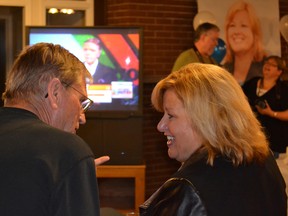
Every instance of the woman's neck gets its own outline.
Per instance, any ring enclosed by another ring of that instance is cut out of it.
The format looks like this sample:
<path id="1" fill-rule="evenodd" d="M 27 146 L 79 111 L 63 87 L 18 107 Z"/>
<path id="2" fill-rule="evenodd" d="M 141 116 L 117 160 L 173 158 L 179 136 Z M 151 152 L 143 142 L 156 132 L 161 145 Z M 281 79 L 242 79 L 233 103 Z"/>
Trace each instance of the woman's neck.
<path id="1" fill-rule="evenodd" d="M 277 80 L 273 79 L 263 79 L 263 85 L 264 89 L 268 89 L 267 90 L 271 88 L 275 85 L 276 85 Z"/>
<path id="2" fill-rule="evenodd" d="M 273 79 L 267 79 L 261 78 L 263 79 L 260 79 L 258 83 L 258 87 L 261 89 L 267 90 L 267 91 L 271 89 L 272 87 L 276 85 L 277 80 Z"/>

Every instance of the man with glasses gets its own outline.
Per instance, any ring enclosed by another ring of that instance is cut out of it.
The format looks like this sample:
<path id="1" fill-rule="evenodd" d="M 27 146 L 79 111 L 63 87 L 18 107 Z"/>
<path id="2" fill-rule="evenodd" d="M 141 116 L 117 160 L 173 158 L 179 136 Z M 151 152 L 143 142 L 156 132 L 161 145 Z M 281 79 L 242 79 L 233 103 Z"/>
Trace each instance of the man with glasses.
<path id="1" fill-rule="evenodd" d="M 58 45 L 39 43 L 23 50 L 15 61 L 11 71 L 7 76 L 5 93 L 3 93 L 4 107 L 0 108 L 0 216 L 29 215 L 90 216 L 99 215 L 99 206 L 98 189 L 95 169 L 94 156 L 91 150 L 83 140 L 75 134 L 80 124 L 86 123 L 85 112 L 93 102 L 86 95 L 85 78 L 90 75 L 83 63 L 65 49 Z M 96 159 L 96 165 L 106 161 L 108 157 Z"/>
<path id="2" fill-rule="evenodd" d="M 175 71 L 180 69 L 181 67 L 186 65 L 190 63 L 194 63 L 196 62 L 212 64 L 218 64 L 216 60 L 211 57 L 214 51 L 214 48 L 218 45 L 219 31 L 220 31 L 219 27 L 211 23 L 203 23 L 199 25 L 194 33 L 194 42 L 193 47 L 189 49 L 182 52 L 177 58 L 174 64 L 172 71 Z"/>

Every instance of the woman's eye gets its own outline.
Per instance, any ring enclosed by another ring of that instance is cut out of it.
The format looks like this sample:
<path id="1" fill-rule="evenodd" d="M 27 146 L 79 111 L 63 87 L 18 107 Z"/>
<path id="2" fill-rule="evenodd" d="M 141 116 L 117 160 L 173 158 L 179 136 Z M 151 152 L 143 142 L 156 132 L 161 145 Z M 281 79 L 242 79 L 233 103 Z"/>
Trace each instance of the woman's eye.
<path id="1" fill-rule="evenodd" d="M 169 114 L 168 113 L 168 117 L 169 119 L 173 118 L 173 115 Z"/>
<path id="2" fill-rule="evenodd" d="M 232 23 L 228 25 L 229 28 L 234 27 L 236 26 L 234 25 L 236 24 Z"/>

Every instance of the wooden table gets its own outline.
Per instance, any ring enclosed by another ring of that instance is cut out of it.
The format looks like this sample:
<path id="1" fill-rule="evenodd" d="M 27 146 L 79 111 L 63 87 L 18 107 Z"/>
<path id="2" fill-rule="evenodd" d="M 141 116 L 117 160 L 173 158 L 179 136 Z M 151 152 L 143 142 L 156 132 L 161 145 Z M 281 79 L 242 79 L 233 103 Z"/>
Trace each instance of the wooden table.
<path id="1" fill-rule="evenodd" d="M 134 178 L 135 180 L 135 209 L 137 212 L 139 207 L 145 200 L 145 172 L 146 166 L 144 165 L 102 165 L 97 167 L 97 178 Z"/>

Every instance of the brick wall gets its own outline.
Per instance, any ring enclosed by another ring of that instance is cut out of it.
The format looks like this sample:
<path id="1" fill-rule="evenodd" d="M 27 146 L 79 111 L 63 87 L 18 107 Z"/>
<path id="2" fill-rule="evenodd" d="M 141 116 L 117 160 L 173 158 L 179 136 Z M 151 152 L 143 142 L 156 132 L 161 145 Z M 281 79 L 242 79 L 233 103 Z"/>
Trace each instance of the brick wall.
<path id="1" fill-rule="evenodd" d="M 146 197 L 148 197 L 179 167 L 178 163 L 168 158 L 165 138 L 156 130 L 156 126 L 162 115 L 151 109 L 150 100 L 151 92 L 156 82 L 162 77 L 170 73 L 173 63 L 179 53 L 183 50 L 191 47 L 193 30 L 193 19 L 197 12 L 197 0 L 104 0 L 105 2 L 104 24 L 111 26 L 139 26 L 143 27 L 144 37 L 143 57 L 144 91 L 144 102 L 143 149 L 144 160 L 147 166 L 146 177 Z M 279 0 L 280 10 L 280 17 L 288 13 L 288 0 Z M 281 37 L 282 55 L 287 57 L 288 53 L 287 42 Z"/>
<path id="2" fill-rule="evenodd" d="M 158 80 L 169 73 L 176 56 L 183 50 L 191 46 L 192 40 L 193 18 L 197 12 L 197 6 L 196 1 L 186 0 L 106 0 L 106 24 L 110 26 L 139 26 L 143 28 L 143 63 L 142 67 L 143 71 L 144 86 L 143 95 L 144 118 L 143 133 L 143 149 L 144 160 L 147 166 L 146 173 L 146 197 L 150 196 L 179 166 L 179 163 L 170 159 L 167 155 L 166 139 L 156 130 L 156 126 L 162 115 L 151 109 L 150 100 L 151 91 Z"/>
<path id="3" fill-rule="evenodd" d="M 108 25 L 118 25 L 127 26 L 131 25 L 144 27 L 144 48 L 143 63 L 144 78 L 145 82 L 153 82 L 159 79 L 159 77 L 164 76 L 171 70 L 175 58 L 183 48 L 183 46 L 188 48 L 192 42 L 192 26 L 193 18 L 197 9 L 196 1 L 186 0 L 159 0 L 155 1 L 151 0 L 107 0 L 106 8 L 107 12 L 106 21 Z"/>

